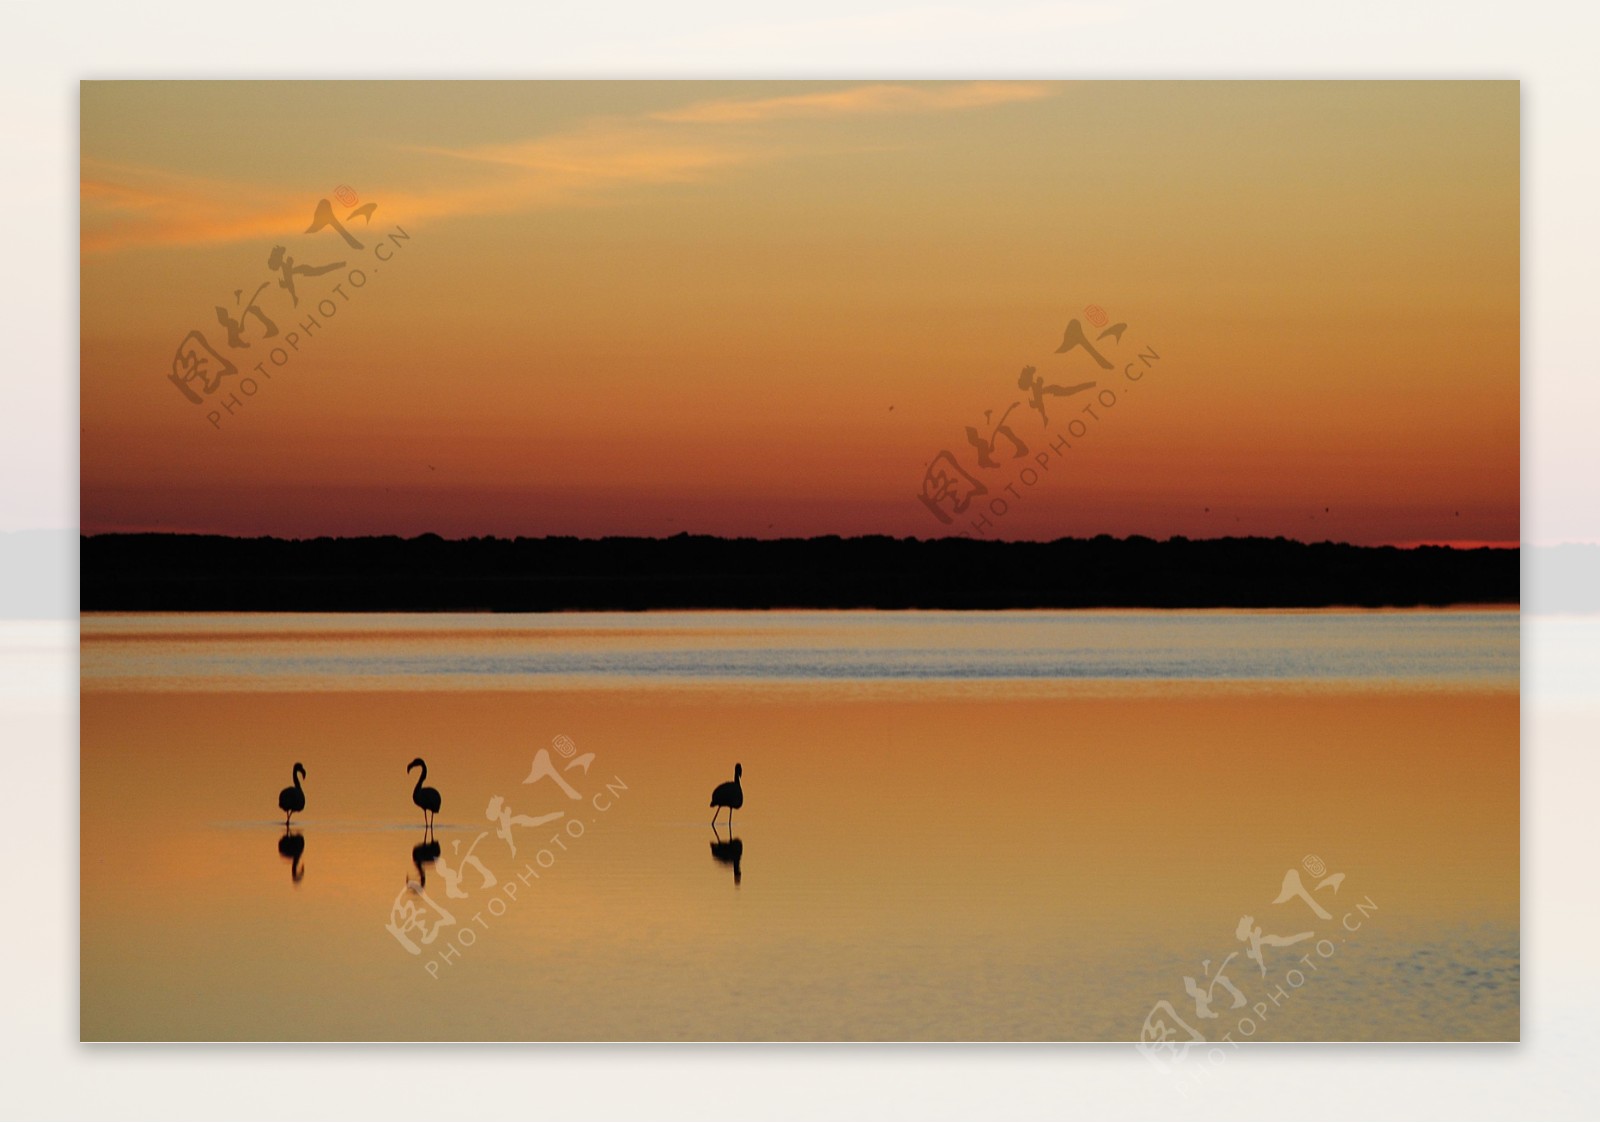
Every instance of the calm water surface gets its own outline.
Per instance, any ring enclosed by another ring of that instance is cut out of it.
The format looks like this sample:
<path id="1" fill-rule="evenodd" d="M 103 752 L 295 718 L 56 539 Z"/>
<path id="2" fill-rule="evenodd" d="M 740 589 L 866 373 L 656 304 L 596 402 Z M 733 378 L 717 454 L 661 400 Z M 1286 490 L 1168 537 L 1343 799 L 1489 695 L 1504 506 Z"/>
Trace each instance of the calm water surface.
<path id="1" fill-rule="evenodd" d="M 341 689 L 410 687 L 513 688 L 607 685 L 625 679 L 664 681 L 1099 679 L 1118 680 L 1319 680 L 1488 683 L 1517 677 L 1517 615 L 1505 612 L 1086 612 L 877 613 L 873 612 L 667 613 L 520 615 L 207 615 L 185 616 L 107 615 L 91 617 L 93 638 L 106 641 L 83 647 L 84 680 L 165 689 Z"/>
<path id="2" fill-rule="evenodd" d="M 1506 1039 L 1518 1036 L 1518 616 L 1495 612 L 700 613 L 496 615 L 88 615 L 82 625 L 82 1035 L 87 1039 L 1133 1039 L 1158 1001 L 1215 1040 L 1282 984 L 1290 997 L 1254 1028 L 1257 1039 Z M 405 764 L 420 755 L 444 801 L 433 835 L 425 835 Z M 306 764 L 306 808 L 286 835 L 275 802 L 295 760 Z M 741 762 L 746 805 L 715 832 L 706 803 Z M 1200 1017 L 1184 976 L 1211 987 L 1213 1020 Z M 1291 868 L 1304 894 L 1284 893 Z"/>

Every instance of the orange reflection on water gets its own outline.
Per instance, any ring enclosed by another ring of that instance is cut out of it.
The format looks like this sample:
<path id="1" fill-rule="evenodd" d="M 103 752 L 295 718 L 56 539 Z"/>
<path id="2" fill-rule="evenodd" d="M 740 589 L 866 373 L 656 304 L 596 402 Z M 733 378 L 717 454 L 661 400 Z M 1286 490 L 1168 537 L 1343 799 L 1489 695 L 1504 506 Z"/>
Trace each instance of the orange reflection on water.
<path id="1" fill-rule="evenodd" d="M 1382 936 L 1410 948 L 1486 928 L 1515 944 L 1518 915 L 1518 705 L 1514 691 L 1343 690 L 1229 685 L 1108 687 L 904 684 L 874 688 L 786 684 L 733 691 L 632 686 L 605 691 L 255 694 L 87 692 L 82 703 L 83 1023 L 84 1038 L 487 1039 L 1132 1038 L 1149 1006 L 1209 957 L 1243 949 L 1232 936 L 1240 914 L 1270 918 L 1282 873 L 1311 851 L 1348 876 L 1333 905 L 1367 897 L 1381 905 Z M 1382 972 L 1354 975 L 1269 1028 L 1277 1039 L 1516 1036 L 1516 996 L 1491 1011 L 1433 996 L 1429 1017 Z M 476 935 L 441 962 L 445 938 L 414 958 L 385 929 L 424 835 L 404 765 L 421 755 L 444 799 L 436 834 L 446 863 L 472 847 L 498 883 L 490 892 L 469 866 L 454 901 L 437 869 L 427 869 L 427 892 Z M 549 784 L 522 785 L 535 753 L 559 733 L 596 757 L 575 804 Z M 746 805 L 734 814 L 741 878 L 714 851 L 707 796 L 741 762 Z M 301 881 L 293 881 L 274 801 L 296 759 L 307 765 Z M 498 795 L 520 816 L 563 811 L 563 821 L 523 830 L 515 861 L 485 812 Z M 614 784 L 603 812 L 591 800 Z"/>

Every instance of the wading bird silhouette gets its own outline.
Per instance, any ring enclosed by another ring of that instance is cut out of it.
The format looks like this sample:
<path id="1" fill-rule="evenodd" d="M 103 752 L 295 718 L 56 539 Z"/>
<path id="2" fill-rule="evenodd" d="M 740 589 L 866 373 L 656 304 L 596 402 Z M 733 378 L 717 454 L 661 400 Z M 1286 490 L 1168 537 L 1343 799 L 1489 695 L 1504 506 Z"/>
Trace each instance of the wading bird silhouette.
<path id="1" fill-rule="evenodd" d="M 728 823 L 731 833 L 732 811 L 742 807 L 743 797 L 741 782 L 742 764 L 736 763 L 734 780 L 720 784 L 712 792 L 710 805 L 715 808 L 711 825 L 715 826 L 721 807 L 729 808 Z"/>
<path id="2" fill-rule="evenodd" d="M 303 764 L 296 762 L 293 767 L 293 785 L 282 790 L 278 799 L 279 809 L 285 812 L 285 826 L 287 830 L 292 813 L 303 811 L 306 803 L 305 794 L 300 785 L 301 778 L 307 774 Z"/>
<path id="3" fill-rule="evenodd" d="M 408 774 L 412 769 L 421 769 L 412 796 L 414 804 L 424 811 L 425 831 L 432 826 L 433 818 L 441 808 L 442 802 L 440 793 L 437 789 L 423 786 L 427 776 L 427 766 L 421 757 L 414 759 L 407 767 Z"/>

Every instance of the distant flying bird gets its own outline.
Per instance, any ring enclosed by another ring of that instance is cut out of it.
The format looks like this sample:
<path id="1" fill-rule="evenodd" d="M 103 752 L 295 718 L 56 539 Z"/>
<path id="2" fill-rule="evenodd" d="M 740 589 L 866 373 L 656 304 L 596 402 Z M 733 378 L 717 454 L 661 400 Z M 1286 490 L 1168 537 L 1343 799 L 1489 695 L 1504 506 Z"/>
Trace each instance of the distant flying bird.
<path id="1" fill-rule="evenodd" d="M 427 766 L 421 757 L 413 760 L 407 767 L 408 774 L 412 769 L 421 769 L 412 797 L 414 804 L 425 812 L 425 829 L 431 825 L 433 816 L 436 816 L 442 805 L 442 799 L 438 789 L 423 786 L 427 776 Z"/>
<path id="2" fill-rule="evenodd" d="M 303 811 L 306 803 L 305 794 L 300 785 L 301 778 L 307 774 L 303 764 L 296 762 L 293 767 L 293 785 L 282 790 L 278 798 L 279 809 L 285 812 L 285 825 L 287 830 L 292 813 Z"/>
<path id="3" fill-rule="evenodd" d="M 709 805 L 718 810 L 714 811 L 712 823 L 714 827 L 721 808 L 725 807 L 729 809 L 728 822 L 731 828 L 732 811 L 742 807 L 743 797 L 741 782 L 742 764 L 736 763 L 734 779 L 730 782 L 721 783 L 713 791 Z"/>

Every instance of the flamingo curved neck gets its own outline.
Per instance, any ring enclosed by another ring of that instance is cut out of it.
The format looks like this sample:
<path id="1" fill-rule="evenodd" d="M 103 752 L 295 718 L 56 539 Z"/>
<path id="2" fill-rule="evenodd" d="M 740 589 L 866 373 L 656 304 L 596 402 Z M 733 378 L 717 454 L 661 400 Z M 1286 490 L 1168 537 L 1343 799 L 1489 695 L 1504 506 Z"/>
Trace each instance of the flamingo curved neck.
<path id="1" fill-rule="evenodd" d="M 419 776 L 414 787 L 414 796 L 420 796 L 423 787 L 427 776 L 427 769 L 424 763 L 420 768 Z"/>

